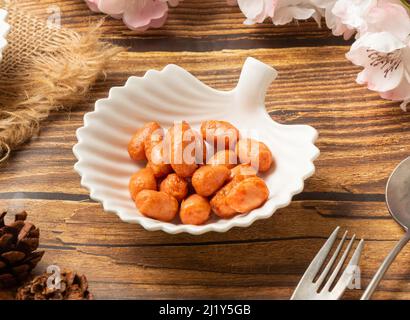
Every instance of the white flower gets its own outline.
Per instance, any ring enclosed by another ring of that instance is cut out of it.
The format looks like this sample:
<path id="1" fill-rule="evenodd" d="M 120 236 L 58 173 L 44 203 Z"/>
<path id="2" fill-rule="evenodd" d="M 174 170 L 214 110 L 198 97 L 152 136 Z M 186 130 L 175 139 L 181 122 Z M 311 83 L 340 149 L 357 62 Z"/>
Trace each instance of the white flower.
<path id="1" fill-rule="evenodd" d="M 347 56 L 354 64 L 364 67 L 363 71 L 358 74 L 357 82 L 361 84 L 366 84 L 370 90 L 378 91 L 383 98 L 392 100 L 403 101 L 402 108 L 405 108 L 410 99 L 410 18 L 405 8 L 400 5 L 386 1 L 380 1 L 378 5 L 369 11 L 366 26 L 366 31 L 352 46 Z"/>
<path id="2" fill-rule="evenodd" d="M 366 24 L 365 18 L 369 10 L 377 4 L 377 0 L 311 0 L 314 5 L 321 9 L 326 21 L 327 27 L 332 30 L 332 31 L 335 36 L 339 36 L 343 35 L 346 40 L 350 38 L 357 30 L 361 30 Z"/>
<path id="3" fill-rule="evenodd" d="M 288 23 L 294 20 L 305 20 L 310 18 L 314 18 L 319 25 L 320 23 L 321 15 L 311 0 L 277 0 L 274 7 L 274 14 L 272 20 L 275 25 L 283 25 Z"/>
<path id="4" fill-rule="evenodd" d="M 237 0 L 239 7 L 246 17 L 245 24 L 251 24 L 260 23 L 270 17 L 275 25 L 282 25 L 290 22 L 295 19 L 298 20 L 304 20 L 313 17 L 320 24 L 320 14 L 316 8 L 312 3 L 311 0 Z"/>
<path id="5" fill-rule="evenodd" d="M 367 28 L 367 17 L 370 10 L 376 6 L 378 2 L 377 0 L 338 0 L 332 9 L 332 13 L 339 18 L 341 23 L 351 30 L 356 30 L 359 32 L 365 32 Z"/>
<path id="6" fill-rule="evenodd" d="M 262 23 L 265 19 L 269 17 L 273 18 L 274 2 L 277 0 L 237 0 L 239 7 L 246 17 L 245 24 L 249 24 Z"/>

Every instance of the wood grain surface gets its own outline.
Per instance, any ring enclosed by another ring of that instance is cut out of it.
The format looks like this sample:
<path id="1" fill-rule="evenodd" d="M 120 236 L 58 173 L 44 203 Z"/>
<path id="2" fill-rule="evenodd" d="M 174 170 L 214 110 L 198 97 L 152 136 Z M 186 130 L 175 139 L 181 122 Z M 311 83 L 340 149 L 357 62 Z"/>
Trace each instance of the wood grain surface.
<path id="1" fill-rule="evenodd" d="M 39 273 L 52 263 L 87 274 L 92 292 L 99 299 L 194 298 L 239 298 L 288 299 L 307 266 L 330 233 L 338 225 L 366 240 L 361 262 L 362 286 L 365 287 L 386 255 L 403 233 L 402 229 L 391 219 L 384 203 L 384 187 L 390 173 L 398 163 L 410 154 L 410 113 L 401 112 L 398 104 L 380 99 L 378 95 L 355 83 L 358 68 L 344 58 L 350 45 L 310 21 L 278 27 L 269 24 L 246 26 L 242 24 L 243 17 L 238 8 L 227 6 L 224 0 L 184 0 L 179 7 L 171 9 L 167 24 L 162 28 L 141 33 L 128 31 L 120 21 L 107 18 L 102 27 L 104 40 L 128 47 L 128 51 L 111 61 L 107 75 L 94 86 L 87 99 L 69 112 L 54 113 L 44 125 L 40 135 L 17 151 L 6 165 L 0 168 L 0 207 L 15 212 L 25 208 L 30 214 L 30 218 L 42 229 L 41 246 L 47 252 L 35 272 Z M 130 75 L 143 75 L 147 69 L 162 69 L 166 64 L 175 63 L 185 68 L 207 84 L 223 91 L 235 87 L 243 61 L 250 55 L 276 67 L 280 75 L 270 88 L 266 103 L 273 120 L 288 124 L 309 124 L 318 129 L 320 136 L 317 144 L 322 154 L 316 162 L 317 173 L 306 182 L 304 193 L 296 196 L 291 206 L 277 211 L 271 219 L 257 222 L 245 229 L 235 229 L 223 234 L 211 233 L 200 236 L 170 235 L 160 232 L 148 232 L 138 226 L 121 222 L 115 215 L 104 213 L 100 205 L 90 200 L 87 191 L 80 186 L 80 179 L 73 169 L 75 158 L 70 148 L 76 143 L 75 131 L 82 123 L 84 114 L 93 109 L 94 100 L 107 96 L 110 87 L 122 85 Z M 90 23 L 97 21 L 103 16 L 91 13 L 82 0 L 19 0 L 30 12 L 46 19 L 50 5 L 57 5 L 61 8 L 63 26 L 83 32 Z M 378 299 L 410 299 L 410 247 L 403 250 L 386 275 L 373 298 Z M 359 299 L 362 290 L 348 290 L 344 298 Z M 0 297 L 12 298 L 13 292 L 0 292 Z"/>

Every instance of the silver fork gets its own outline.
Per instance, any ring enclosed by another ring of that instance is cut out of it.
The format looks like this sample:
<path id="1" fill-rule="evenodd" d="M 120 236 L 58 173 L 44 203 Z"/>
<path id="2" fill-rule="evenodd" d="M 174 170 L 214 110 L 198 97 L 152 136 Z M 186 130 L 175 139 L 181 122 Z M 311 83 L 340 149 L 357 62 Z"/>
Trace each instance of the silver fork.
<path id="1" fill-rule="evenodd" d="M 336 260 L 347 236 L 347 230 L 344 234 L 334 253 L 316 281 L 313 281 L 324 263 L 337 237 L 340 227 L 337 227 L 317 254 L 309 266 L 292 295 L 291 300 L 338 300 L 352 281 L 355 271 L 358 266 L 362 249 L 364 244 L 364 239 L 360 241 L 349 262 L 338 281 L 330 291 L 330 288 L 342 267 L 353 245 L 355 239 L 355 235 L 353 235 L 348 245 L 328 280 L 320 291 L 318 291 L 319 289 Z"/>

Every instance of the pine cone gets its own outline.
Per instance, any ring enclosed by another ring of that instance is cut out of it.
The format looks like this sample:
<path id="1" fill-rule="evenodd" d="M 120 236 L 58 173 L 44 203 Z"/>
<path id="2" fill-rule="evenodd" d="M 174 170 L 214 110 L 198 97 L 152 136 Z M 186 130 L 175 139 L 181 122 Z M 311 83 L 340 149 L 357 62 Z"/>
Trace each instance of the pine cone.
<path id="1" fill-rule="evenodd" d="M 53 274 L 45 273 L 36 277 L 32 281 L 21 287 L 17 290 L 16 300 L 93 300 L 93 295 L 88 290 L 88 281 L 84 275 L 81 276 L 74 272 L 70 271 L 66 271 L 61 273 L 60 289 L 47 286 L 47 281 Z"/>
<path id="2" fill-rule="evenodd" d="M 25 221 L 28 213 L 24 212 L 15 215 L 15 222 L 9 225 L 5 225 L 4 219 L 7 213 L 8 212 L 3 212 L 0 216 L 0 288 L 15 286 L 25 280 L 32 270 L 42 258 L 44 251 L 34 251 L 38 248 L 39 242 L 39 229 L 37 228 L 31 223 Z"/>

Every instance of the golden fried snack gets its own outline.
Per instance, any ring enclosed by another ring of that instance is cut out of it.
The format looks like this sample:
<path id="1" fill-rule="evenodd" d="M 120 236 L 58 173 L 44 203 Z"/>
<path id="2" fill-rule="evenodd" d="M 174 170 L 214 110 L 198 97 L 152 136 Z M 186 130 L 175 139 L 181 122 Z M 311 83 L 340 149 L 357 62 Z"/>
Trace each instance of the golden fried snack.
<path id="1" fill-rule="evenodd" d="M 188 140 L 190 136 L 194 137 L 190 139 L 196 142 L 193 145 L 192 141 L 190 146 L 189 146 L 185 149 L 186 153 L 190 155 L 189 158 L 191 158 L 191 157 L 195 159 L 195 163 L 198 165 L 206 164 L 207 158 L 207 147 L 206 143 L 201 134 L 197 131 L 193 129 L 191 129 L 187 135 Z"/>
<path id="2" fill-rule="evenodd" d="M 135 201 L 137 207 L 142 214 L 147 217 L 166 222 L 172 221 L 174 219 L 178 212 L 179 205 L 177 200 L 173 197 L 164 192 L 155 191 L 149 190 L 141 190 L 137 195 Z"/>
<path id="3" fill-rule="evenodd" d="M 166 144 L 169 149 L 168 153 L 170 157 L 169 159 L 172 167 L 176 174 L 177 174 L 181 177 L 191 177 L 198 167 L 198 156 L 201 160 L 203 157 L 203 140 L 198 133 L 191 129 L 190 125 L 186 121 L 181 123 L 177 124 L 170 128 L 167 134 Z"/>
<path id="4" fill-rule="evenodd" d="M 253 168 L 250 164 L 241 164 L 231 169 L 230 180 L 234 178 L 235 176 L 240 175 L 248 177 L 255 176 L 256 176 L 257 172 L 257 170 Z"/>
<path id="5" fill-rule="evenodd" d="M 241 182 L 249 178 L 248 176 L 240 175 L 235 175 L 232 180 L 228 183 L 216 193 L 210 201 L 211 207 L 215 214 L 222 218 L 231 218 L 240 212 L 230 206 L 227 202 L 227 196 L 234 187 Z"/>
<path id="6" fill-rule="evenodd" d="M 213 155 L 208 161 L 209 166 L 210 165 L 223 165 L 230 169 L 234 168 L 238 163 L 237 155 L 236 155 L 235 151 L 231 150 L 221 150 Z"/>
<path id="7" fill-rule="evenodd" d="M 164 145 L 164 132 L 162 128 L 159 128 L 153 132 L 145 138 L 145 154 L 148 161 L 148 165 L 153 171 L 156 178 L 167 176 L 168 174 L 172 172 L 172 168 L 168 161 L 165 154 Z"/>
<path id="8" fill-rule="evenodd" d="M 150 132 L 145 138 L 144 142 L 145 148 L 145 154 L 147 159 L 150 160 L 152 157 L 152 153 L 155 147 L 160 144 L 163 143 L 164 137 L 164 130 L 161 126 L 154 131 Z"/>
<path id="9" fill-rule="evenodd" d="M 159 129 L 161 129 L 160 125 L 156 122 L 150 122 L 145 124 L 141 129 L 140 127 L 132 137 L 128 145 L 128 152 L 131 158 L 135 161 L 147 160 L 145 153 L 145 139 L 153 132 Z"/>
<path id="10" fill-rule="evenodd" d="M 229 191 L 239 182 L 246 178 L 244 176 L 236 175 L 232 181 L 227 184 L 216 193 L 213 197 L 210 202 L 212 210 L 216 215 L 222 218 L 231 218 L 239 213 L 229 206 L 226 201 L 226 197 Z"/>
<path id="11" fill-rule="evenodd" d="M 231 218 L 240 213 L 247 213 L 263 205 L 269 197 L 269 191 L 264 181 L 257 176 L 258 171 L 264 172 L 270 169 L 275 162 L 269 149 L 264 143 L 251 139 L 240 139 L 238 130 L 231 124 L 225 121 L 210 120 L 202 122 L 201 129 L 202 135 L 191 128 L 187 122 L 176 124 L 168 130 L 166 136 L 163 130 L 157 122 L 151 122 L 146 124 L 135 133 L 128 145 L 128 152 L 133 160 L 147 160 L 147 167 L 139 171 L 132 176 L 129 183 L 130 194 L 141 214 L 154 219 L 167 222 L 171 221 L 176 217 L 181 201 L 180 217 L 183 224 L 202 225 L 210 218 L 211 209 L 221 218 Z M 206 141 L 219 150 L 207 161 L 207 146 Z M 205 197 L 212 197 L 211 202 Z"/>
<path id="12" fill-rule="evenodd" d="M 238 129 L 230 123 L 225 121 L 210 120 L 202 122 L 201 127 L 201 133 L 205 140 L 209 143 L 215 147 L 221 148 L 230 149 L 234 149 L 240 135 Z"/>
<path id="13" fill-rule="evenodd" d="M 250 164 L 256 169 L 261 172 L 268 171 L 271 167 L 274 161 L 271 152 L 267 146 L 263 143 L 252 139 L 242 139 L 238 141 L 235 149 L 240 163 L 246 164 Z"/>
<path id="14" fill-rule="evenodd" d="M 265 203 L 269 195 L 269 191 L 264 181 L 260 177 L 253 177 L 247 178 L 233 185 L 233 187 L 227 192 L 225 200 L 227 205 L 231 208 L 237 212 L 243 213 L 247 213 L 254 209 L 258 208 Z"/>
<path id="15" fill-rule="evenodd" d="M 157 190 L 157 185 L 154 174 L 151 168 L 144 168 L 133 174 L 129 182 L 129 190 L 132 198 L 134 201 L 136 197 L 139 192 L 143 190 Z"/>
<path id="16" fill-rule="evenodd" d="M 193 194 L 182 202 L 180 212 L 180 217 L 183 224 L 200 225 L 204 224 L 209 218 L 211 213 L 211 207 L 207 199 L 197 194 Z"/>
<path id="17" fill-rule="evenodd" d="M 181 201 L 187 196 L 188 192 L 188 183 L 185 179 L 180 177 L 176 174 L 170 174 L 161 182 L 160 187 L 160 191 L 168 194 L 172 196 L 179 201 Z"/>
<path id="18" fill-rule="evenodd" d="M 153 171 L 156 178 L 161 178 L 166 176 L 171 173 L 172 173 L 172 168 L 170 164 L 166 163 L 162 156 L 162 149 L 155 149 L 154 147 L 154 150 L 158 150 L 159 155 L 157 155 L 157 158 L 153 157 L 154 160 L 148 161 L 147 166 L 148 167 L 150 167 Z M 152 153 L 154 154 L 158 151 L 156 151 Z"/>
<path id="19" fill-rule="evenodd" d="M 197 194 L 205 197 L 210 196 L 220 189 L 224 185 L 225 181 L 229 178 L 230 174 L 230 170 L 225 166 L 217 166 L 205 165 L 196 170 L 192 177 L 192 184 Z"/>
<path id="20" fill-rule="evenodd" d="M 203 140 L 202 136 L 198 134 L 199 136 L 202 140 L 202 159 L 199 152 L 196 158 L 197 158 L 197 164 L 206 164 L 207 162 L 207 153 L 208 151 L 207 146 L 205 140 Z"/>

